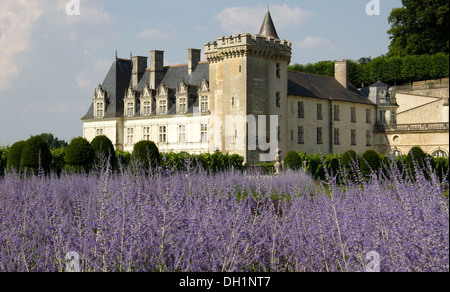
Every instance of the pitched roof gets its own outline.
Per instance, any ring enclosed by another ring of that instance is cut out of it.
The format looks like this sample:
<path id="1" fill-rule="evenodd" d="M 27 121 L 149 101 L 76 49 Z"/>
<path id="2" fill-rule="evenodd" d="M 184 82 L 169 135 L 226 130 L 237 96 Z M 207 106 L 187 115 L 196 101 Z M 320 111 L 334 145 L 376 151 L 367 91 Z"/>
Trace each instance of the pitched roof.
<path id="1" fill-rule="evenodd" d="M 269 11 L 267 11 L 266 15 L 260 30 L 259 35 L 260 36 L 268 38 L 280 39 L 275 28 L 271 15 Z"/>
<path id="2" fill-rule="evenodd" d="M 366 104 L 374 104 L 357 90 L 354 86 L 350 85 L 348 89 L 342 86 L 336 79 L 332 77 L 316 75 L 292 71 L 288 71 L 288 95 L 317 98 L 329 100 L 342 101 Z"/>

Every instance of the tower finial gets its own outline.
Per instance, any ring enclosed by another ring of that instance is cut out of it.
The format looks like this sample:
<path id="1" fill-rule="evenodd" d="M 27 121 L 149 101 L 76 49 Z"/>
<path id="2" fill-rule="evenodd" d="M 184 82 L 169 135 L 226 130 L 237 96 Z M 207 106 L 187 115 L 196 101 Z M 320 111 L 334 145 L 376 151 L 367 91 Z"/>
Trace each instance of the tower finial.
<path id="1" fill-rule="evenodd" d="M 269 9 L 266 14 L 265 18 L 261 27 L 261 29 L 259 35 L 260 36 L 268 38 L 280 39 L 275 28 Z"/>

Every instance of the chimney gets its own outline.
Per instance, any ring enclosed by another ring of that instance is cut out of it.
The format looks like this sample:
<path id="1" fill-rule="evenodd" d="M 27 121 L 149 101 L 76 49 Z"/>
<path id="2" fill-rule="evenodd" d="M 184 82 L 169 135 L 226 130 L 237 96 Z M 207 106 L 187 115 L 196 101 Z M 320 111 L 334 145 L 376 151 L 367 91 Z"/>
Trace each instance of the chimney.
<path id="1" fill-rule="evenodd" d="M 147 67 L 147 62 L 148 58 L 146 57 L 138 56 L 134 56 L 133 59 L 132 81 L 132 87 L 137 87 L 141 79 L 144 74 Z"/>
<path id="2" fill-rule="evenodd" d="M 336 61 L 335 64 L 335 78 L 344 88 L 348 89 L 349 85 L 348 79 L 349 75 L 348 62 L 344 60 L 340 61 Z"/>
<path id="3" fill-rule="evenodd" d="M 201 50 L 197 49 L 191 49 L 193 48 L 189 49 L 188 50 L 188 73 L 189 75 L 193 73 L 197 66 L 200 61 L 201 57 Z"/>
<path id="4" fill-rule="evenodd" d="M 151 53 L 150 75 L 150 89 L 157 89 L 157 88 L 160 84 L 164 76 L 164 51 L 160 51 L 154 50 Z"/>

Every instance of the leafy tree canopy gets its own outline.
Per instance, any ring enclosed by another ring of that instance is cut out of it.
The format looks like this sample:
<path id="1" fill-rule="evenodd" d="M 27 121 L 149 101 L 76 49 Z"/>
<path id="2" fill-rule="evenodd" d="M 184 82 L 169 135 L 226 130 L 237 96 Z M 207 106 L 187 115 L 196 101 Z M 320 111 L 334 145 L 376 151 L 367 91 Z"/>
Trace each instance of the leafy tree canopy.
<path id="1" fill-rule="evenodd" d="M 50 133 L 44 133 L 40 135 L 44 140 L 46 140 L 49 145 L 50 149 L 57 149 L 64 148 L 68 146 L 68 144 L 66 141 L 62 140 L 60 140 L 52 134 Z"/>

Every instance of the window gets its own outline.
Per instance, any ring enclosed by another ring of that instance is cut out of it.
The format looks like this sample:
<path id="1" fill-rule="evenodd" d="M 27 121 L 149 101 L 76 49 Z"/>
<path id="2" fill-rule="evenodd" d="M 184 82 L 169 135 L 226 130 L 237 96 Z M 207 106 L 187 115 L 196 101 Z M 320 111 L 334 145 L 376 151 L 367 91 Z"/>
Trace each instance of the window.
<path id="1" fill-rule="evenodd" d="M 159 129 L 159 143 L 162 144 L 163 144 L 167 143 L 167 135 L 166 128 L 167 130 L 166 126 L 160 126 Z"/>
<path id="2" fill-rule="evenodd" d="M 298 118 L 303 119 L 304 119 L 304 102 L 298 102 Z"/>
<path id="3" fill-rule="evenodd" d="M 233 108 L 235 104 L 235 97 L 232 97 L 231 104 Z"/>
<path id="4" fill-rule="evenodd" d="M 134 116 L 134 103 L 132 102 L 128 102 L 127 104 L 126 115 L 130 117 L 133 116 Z"/>
<path id="5" fill-rule="evenodd" d="M 184 97 L 179 99 L 179 107 L 180 113 L 185 113 L 187 110 L 187 105 L 186 98 Z"/>
<path id="6" fill-rule="evenodd" d="M 366 109 L 366 122 L 367 124 L 371 124 L 372 123 L 371 120 L 371 111 L 370 109 Z"/>
<path id="7" fill-rule="evenodd" d="M 208 142 L 208 125 L 206 124 L 201 124 L 201 140 L 202 144 L 204 142 Z"/>
<path id="8" fill-rule="evenodd" d="M 178 130 L 178 139 L 179 143 L 185 143 L 186 141 L 186 125 L 179 125 Z"/>
<path id="9" fill-rule="evenodd" d="M 391 114 L 391 124 L 397 124 L 397 117 L 396 112 L 392 111 Z"/>
<path id="10" fill-rule="evenodd" d="M 366 132 L 366 146 L 372 146 L 372 139 L 371 132 L 372 131 L 368 130 Z"/>
<path id="11" fill-rule="evenodd" d="M 291 130 L 291 141 L 294 141 L 294 130 Z"/>
<path id="12" fill-rule="evenodd" d="M 150 141 L 150 127 L 143 127 L 143 140 L 146 141 Z"/>
<path id="13" fill-rule="evenodd" d="M 356 146 L 357 144 L 357 140 L 356 131 L 357 130 L 353 129 L 351 131 L 351 145 Z"/>
<path id="14" fill-rule="evenodd" d="M 281 141 L 281 129 L 279 126 L 277 129 L 277 137 L 278 141 Z"/>
<path id="15" fill-rule="evenodd" d="M 160 100 L 159 103 L 159 113 L 160 115 L 164 115 L 167 114 L 167 100 L 163 99 L 165 100 Z"/>
<path id="16" fill-rule="evenodd" d="M 439 151 L 435 151 L 432 155 L 433 157 L 438 158 L 444 158 L 448 157 L 447 153 L 441 150 L 437 150 Z"/>
<path id="17" fill-rule="evenodd" d="M 380 124 L 387 124 L 386 119 L 386 112 L 385 110 L 381 110 L 380 113 Z"/>
<path id="18" fill-rule="evenodd" d="M 99 136 L 103 135 L 103 129 L 97 129 L 96 132 L 97 132 L 97 136 Z"/>
<path id="19" fill-rule="evenodd" d="M 278 63 L 276 65 L 276 74 L 277 78 L 281 78 L 281 65 L 282 64 Z"/>
<path id="20" fill-rule="evenodd" d="M 322 120 L 323 118 L 322 108 L 322 104 L 317 104 L 317 118 L 318 120 Z"/>
<path id="21" fill-rule="evenodd" d="M 323 144 L 323 129 L 322 127 L 318 127 L 317 130 L 317 144 Z"/>
<path id="22" fill-rule="evenodd" d="M 356 123 L 356 109 L 355 107 L 351 107 L 351 121 L 352 123 Z"/>
<path id="23" fill-rule="evenodd" d="M 299 126 L 298 129 L 298 144 L 304 144 L 304 128 L 303 126 Z"/>
<path id="24" fill-rule="evenodd" d="M 127 145 L 133 145 L 134 143 L 134 129 L 132 128 L 127 128 Z"/>
<path id="25" fill-rule="evenodd" d="M 334 121 L 339 121 L 340 119 L 340 106 L 338 105 L 334 105 Z"/>
<path id="26" fill-rule="evenodd" d="M 104 104 L 101 102 L 100 102 L 96 104 L 97 109 L 96 114 L 96 118 L 103 118 L 104 114 L 103 115 L 104 111 Z"/>
<path id="27" fill-rule="evenodd" d="M 280 92 L 277 92 L 276 95 L 276 105 L 278 108 L 281 107 L 281 103 Z"/>
<path id="28" fill-rule="evenodd" d="M 334 131 L 334 145 L 340 145 L 340 130 L 337 128 L 335 128 Z"/>
<path id="29" fill-rule="evenodd" d="M 208 96 L 202 96 L 201 99 L 201 111 L 204 112 L 208 112 L 209 110 L 209 100 Z"/>
<path id="30" fill-rule="evenodd" d="M 151 115 L 151 105 L 150 101 L 144 101 L 143 104 L 143 115 L 146 116 L 147 116 Z"/>

